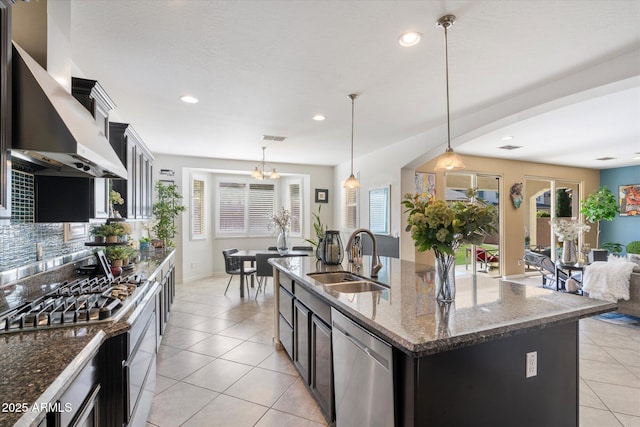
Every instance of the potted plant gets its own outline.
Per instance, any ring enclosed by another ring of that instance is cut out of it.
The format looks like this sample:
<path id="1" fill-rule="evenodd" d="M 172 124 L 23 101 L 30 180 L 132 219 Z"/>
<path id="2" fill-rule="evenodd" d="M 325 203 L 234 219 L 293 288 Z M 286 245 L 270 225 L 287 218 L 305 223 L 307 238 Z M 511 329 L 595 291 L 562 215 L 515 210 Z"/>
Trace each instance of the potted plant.
<path id="1" fill-rule="evenodd" d="M 104 243 L 106 239 L 107 234 L 106 233 L 106 224 L 102 224 L 100 225 L 95 225 L 91 227 L 90 232 L 91 235 L 94 236 L 94 242 L 99 243 Z"/>
<path id="2" fill-rule="evenodd" d="M 606 186 L 602 186 L 597 190 L 591 193 L 586 199 L 581 202 L 581 207 L 580 212 L 585 216 L 585 220 L 590 223 L 597 223 L 597 236 L 596 241 L 599 246 L 600 225 L 600 221 L 604 220 L 609 221 L 613 220 L 619 212 L 619 206 L 616 198 Z"/>
<path id="3" fill-rule="evenodd" d="M 322 259 L 322 254 L 320 253 L 321 243 L 327 229 L 326 225 L 322 224 L 320 216 L 321 210 L 322 205 L 318 205 L 318 209 L 317 213 L 311 213 L 314 219 L 313 226 L 315 235 L 315 239 L 305 239 L 305 241 L 311 244 L 316 250 L 316 255 L 317 259 Z"/>
<path id="4" fill-rule="evenodd" d="M 631 241 L 630 243 L 626 245 L 626 249 L 627 257 L 630 261 L 635 262 L 635 263 L 640 265 L 640 241 Z"/>
<path id="5" fill-rule="evenodd" d="M 156 201 L 153 205 L 152 210 L 154 216 L 157 222 L 152 229 L 165 247 L 172 247 L 174 245 L 171 239 L 177 232 L 177 228 L 175 224 L 175 218 L 187 208 L 181 204 L 182 195 L 178 193 L 176 184 L 164 185 L 161 181 L 157 181 L 155 186 L 156 194 Z"/>
<path id="6" fill-rule="evenodd" d="M 112 267 L 121 267 L 123 263 L 123 259 L 127 256 L 127 251 L 126 246 L 114 246 L 110 247 L 107 247 L 105 251 L 105 256 L 109 261 Z"/>

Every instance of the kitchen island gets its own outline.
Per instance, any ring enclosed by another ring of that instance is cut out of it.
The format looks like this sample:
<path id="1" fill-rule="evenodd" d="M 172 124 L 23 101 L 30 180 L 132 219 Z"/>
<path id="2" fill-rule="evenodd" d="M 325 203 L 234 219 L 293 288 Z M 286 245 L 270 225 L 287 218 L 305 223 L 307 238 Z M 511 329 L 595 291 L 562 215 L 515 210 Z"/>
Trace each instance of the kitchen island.
<path id="1" fill-rule="evenodd" d="M 127 396 L 123 395 L 126 378 L 113 382 L 123 371 L 123 361 L 117 357 L 126 357 L 126 348 L 115 355 L 114 347 L 122 346 L 123 338 L 135 329 L 134 333 L 146 326 L 150 332 L 142 335 L 152 341 L 149 352 L 155 352 L 156 339 L 161 332 L 171 297 L 160 282 L 173 277 L 174 251 L 159 251 L 147 253 L 128 273 L 138 275 L 142 280 L 133 294 L 124 301 L 122 309 L 112 318 L 98 322 L 49 328 L 45 325 L 37 329 L 0 333 L 0 405 L 0 425 L 34 426 L 65 425 L 72 419 L 76 422 L 85 409 L 91 410 L 86 403 L 92 403 L 97 410 L 93 414 L 100 414 L 100 425 L 122 425 Z M 26 301 L 30 301 L 53 290 L 64 280 L 78 278 L 72 271 L 80 262 L 61 267 L 55 271 L 34 276 L 16 283 L 3 286 L 0 301 L 0 312 Z M 155 358 L 151 356 L 153 377 L 155 383 Z M 133 411 L 136 407 L 132 405 L 127 416 L 134 416 Z M 154 315 L 157 322 L 145 323 Z M 139 399 L 149 397 L 142 391 Z M 81 393 L 86 388 L 91 396 Z"/>
<path id="2" fill-rule="evenodd" d="M 332 335 L 331 309 L 336 310 L 369 334 L 392 347 L 393 406 L 395 425 L 578 425 L 578 319 L 613 310 L 617 305 L 592 299 L 480 276 L 465 275 L 457 277 L 457 292 L 454 304 L 440 304 L 435 300 L 434 269 L 430 266 L 394 259 L 383 259 L 383 267 L 376 281 L 386 285 L 387 289 L 371 292 L 338 292 L 331 285 L 323 284 L 308 274 L 346 270 L 350 265 L 325 266 L 309 258 L 283 258 L 270 261 L 275 268 L 275 282 L 280 285 L 276 297 L 276 346 L 285 348 L 330 420 L 334 417 L 332 381 L 328 386 L 321 383 L 320 371 L 333 375 L 343 361 L 331 350 L 332 360 L 321 360 Z M 366 278 L 369 267 L 367 257 L 358 274 Z M 341 406 L 342 392 L 336 388 L 335 406 Z M 317 324 L 323 325 L 324 334 L 318 334 Z M 363 400 L 370 390 L 360 390 Z"/>

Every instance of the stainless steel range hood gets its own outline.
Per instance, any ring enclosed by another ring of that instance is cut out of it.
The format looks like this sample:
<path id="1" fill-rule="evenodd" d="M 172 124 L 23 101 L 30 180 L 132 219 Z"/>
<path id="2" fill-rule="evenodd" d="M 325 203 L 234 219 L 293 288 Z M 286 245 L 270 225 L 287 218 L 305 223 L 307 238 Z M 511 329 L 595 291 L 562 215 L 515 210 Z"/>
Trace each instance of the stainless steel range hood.
<path id="1" fill-rule="evenodd" d="M 90 113 L 30 56 L 14 42 L 13 61 L 13 128 L 12 155 L 45 167 L 36 173 L 43 175 L 85 176 L 126 179 L 127 171 Z"/>

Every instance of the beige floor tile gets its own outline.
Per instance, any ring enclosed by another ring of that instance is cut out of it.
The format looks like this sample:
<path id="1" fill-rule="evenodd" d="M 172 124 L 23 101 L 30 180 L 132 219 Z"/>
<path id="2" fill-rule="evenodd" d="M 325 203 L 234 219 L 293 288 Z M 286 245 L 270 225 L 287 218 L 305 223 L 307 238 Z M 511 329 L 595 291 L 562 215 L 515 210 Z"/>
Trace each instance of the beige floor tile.
<path id="1" fill-rule="evenodd" d="M 602 347 L 604 351 L 605 351 L 618 361 L 621 365 L 627 366 L 640 367 L 640 342 L 637 350 L 633 350 L 624 348 L 606 347 Z"/>
<path id="2" fill-rule="evenodd" d="M 265 344 L 272 345 L 274 335 L 273 328 L 267 328 L 250 337 L 248 340 L 252 342 L 256 342 Z"/>
<path id="3" fill-rule="evenodd" d="M 225 394 L 243 399 L 269 407 L 275 403 L 285 391 L 296 379 L 296 377 L 289 375 L 259 368 L 254 368 L 225 391 Z"/>
<path id="4" fill-rule="evenodd" d="M 212 335 L 211 337 L 207 338 L 188 348 L 188 350 L 216 357 L 220 356 L 243 343 L 244 341 L 239 339 L 218 335 Z"/>
<path id="5" fill-rule="evenodd" d="M 191 328 L 196 325 L 203 322 L 207 321 L 210 317 L 175 311 L 170 314 L 169 319 L 171 326 L 175 326 L 185 328 Z"/>
<path id="6" fill-rule="evenodd" d="M 633 374 L 639 379 L 640 379 L 640 367 L 629 366 L 625 366 L 627 370 L 628 370 Z"/>
<path id="7" fill-rule="evenodd" d="M 586 382 L 589 386 L 599 398 L 611 411 L 634 416 L 640 417 L 640 388 L 634 388 L 618 385 L 586 380 Z"/>
<path id="8" fill-rule="evenodd" d="M 178 383 L 155 396 L 153 400 L 149 421 L 155 425 L 161 427 L 166 427 L 179 426 L 218 396 L 218 393 L 191 385 L 183 383 Z"/>
<path id="9" fill-rule="evenodd" d="M 154 392 L 154 395 L 156 395 L 167 389 L 177 383 L 177 380 L 172 379 L 161 375 L 156 375 L 156 384 Z"/>
<path id="10" fill-rule="evenodd" d="M 226 395 L 221 395 L 214 400 L 183 425 L 185 427 L 249 427 L 254 425 L 269 408 Z"/>
<path id="11" fill-rule="evenodd" d="M 256 425 L 256 427 L 309 427 L 324 426 L 327 425 L 313 422 L 312 421 L 273 409 L 269 409 Z"/>
<path id="12" fill-rule="evenodd" d="M 184 350 L 172 356 L 157 363 L 157 374 L 170 378 L 178 380 L 181 380 L 187 376 L 211 362 L 215 359 L 210 356 L 204 355 L 197 353 Z"/>
<path id="13" fill-rule="evenodd" d="M 610 411 L 602 410 L 583 406 L 579 406 L 579 427 L 621 427 L 622 425 Z"/>
<path id="14" fill-rule="evenodd" d="M 310 394 L 300 378 L 298 378 L 286 391 L 283 395 L 273 406 L 273 408 L 284 412 L 302 417 L 314 421 L 323 423 L 325 420 L 317 403 L 314 398 Z"/>
<path id="15" fill-rule="evenodd" d="M 637 417 L 624 414 L 614 413 L 614 414 L 620 423 L 625 427 L 640 427 L 640 417 Z"/>
<path id="16" fill-rule="evenodd" d="M 640 380 L 634 376 L 630 375 L 630 371 L 618 364 L 606 363 L 584 359 L 580 359 L 580 377 L 584 379 L 613 384 L 623 385 L 636 388 L 640 388 Z"/>
<path id="17" fill-rule="evenodd" d="M 261 368 L 267 369 L 291 375 L 298 376 L 298 372 L 292 362 L 285 353 L 284 351 L 275 351 L 261 363 L 258 366 Z"/>
<path id="18" fill-rule="evenodd" d="M 270 345 L 246 341 L 236 347 L 220 356 L 221 358 L 238 362 L 254 366 L 257 366 L 276 350 Z"/>
<path id="19" fill-rule="evenodd" d="M 235 338 L 245 340 L 255 335 L 265 329 L 265 326 L 259 326 L 250 324 L 246 324 L 241 322 L 242 323 L 237 323 L 217 333 L 218 334 Z"/>
<path id="20" fill-rule="evenodd" d="M 635 340 L 629 337 L 621 335 L 601 333 L 592 333 L 588 334 L 589 338 L 596 344 L 602 346 L 627 349 L 638 351 L 640 344 Z"/>
<path id="21" fill-rule="evenodd" d="M 217 318 L 211 317 L 213 318 L 208 318 L 208 320 L 192 327 L 192 329 L 199 331 L 211 333 L 217 333 L 223 330 L 228 328 L 237 323 L 235 320 Z"/>
<path id="22" fill-rule="evenodd" d="M 616 364 L 617 360 L 600 346 L 595 344 L 587 344 L 581 342 L 579 345 L 579 356 L 581 359 L 585 359 L 608 363 L 612 363 Z"/>
<path id="23" fill-rule="evenodd" d="M 167 345 L 166 344 L 164 340 L 163 340 L 161 345 L 160 346 L 158 351 L 157 358 L 158 361 L 163 360 L 176 354 L 181 351 L 182 351 L 182 349 L 175 347 L 171 347 Z"/>
<path id="24" fill-rule="evenodd" d="M 215 391 L 222 392 L 233 384 L 252 369 L 252 367 L 244 364 L 229 361 L 221 359 L 216 359 L 210 363 L 183 379 L 182 381 L 195 385 Z"/>
<path id="25" fill-rule="evenodd" d="M 162 339 L 162 344 L 183 349 L 187 348 L 211 336 L 213 334 L 174 326 L 167 326 Z"/>
<path id="26" fill-rule="evenodd" d="M 579 386 L 579 403 L 580 405 L 598 409 L 606 410 L 608 409 L 605 405 L 588 385 L 585 381 L 581 379 Z"/>

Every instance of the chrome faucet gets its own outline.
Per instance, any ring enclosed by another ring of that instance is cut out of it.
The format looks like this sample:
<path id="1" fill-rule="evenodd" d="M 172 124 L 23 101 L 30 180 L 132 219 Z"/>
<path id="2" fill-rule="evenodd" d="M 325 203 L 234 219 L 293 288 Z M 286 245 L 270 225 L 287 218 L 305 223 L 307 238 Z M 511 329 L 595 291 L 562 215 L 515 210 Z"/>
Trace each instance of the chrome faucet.
<path id="1" fill-rule="evenodd" d="M 345 250 L 348 255 L 348 259 L 349 263 L 354 263 L 352 247 L 353 247 L 356 236 L 361 233 L 365 233 L 369 235 L 372 241 L 372 251 L 371 266 L 370 277 L 377 277 L 379 271 L 382 267 L 377 251 L 377 242 L 374 234 L 369 230 L 365 228 L 359 228 L 354 231 L 350 236 L 346 244 Z"/>

